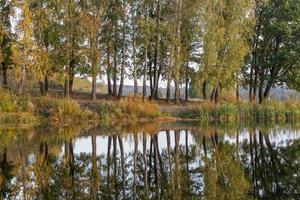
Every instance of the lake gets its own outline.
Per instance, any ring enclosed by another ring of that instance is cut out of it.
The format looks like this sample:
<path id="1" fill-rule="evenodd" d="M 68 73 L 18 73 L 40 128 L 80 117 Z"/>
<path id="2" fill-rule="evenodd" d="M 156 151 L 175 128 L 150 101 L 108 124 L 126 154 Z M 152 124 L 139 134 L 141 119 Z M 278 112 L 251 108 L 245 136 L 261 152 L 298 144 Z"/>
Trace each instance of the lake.
<path id="1" fill-rule="evenodd" d="M 256 125 L 228 124 L 202 125 L 191 123 L 171 123 L 165 124 L 149 123 L 137 124 L 129 127 L 116 126 L 112 128 L 98 126 L 94 127 L 70 127 L 60 128 L 48 127 L 26 128 L 9 128 L 0 130 L 0 199 L 169 199 L 299 199 L 300 191 L 300 127 L 294 124 L 284 125 Z"/>

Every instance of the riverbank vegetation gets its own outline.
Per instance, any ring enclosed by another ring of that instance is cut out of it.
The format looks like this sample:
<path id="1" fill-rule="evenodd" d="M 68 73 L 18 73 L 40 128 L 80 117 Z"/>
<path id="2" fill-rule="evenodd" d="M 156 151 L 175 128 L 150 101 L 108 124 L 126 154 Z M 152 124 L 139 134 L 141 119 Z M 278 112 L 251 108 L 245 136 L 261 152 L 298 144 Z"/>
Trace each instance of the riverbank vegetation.
<path id="1" fill-rule="evenodd" d="M 29 125 L 33 125 L 37 123 L 61 124 L 76 123 L 83 121 L 96 120 L 97 116 L 94 112 L 82 109 L 80 107 L 78 103 L 72 100 L 68 99 L 59 99 L 48 97 L 42 97 L 34 98 L 27 96 L 19 96 L 5 90 L 1 90 L 0 99 L 0 124 L 10 124 Z"/>
<path id="2" fill-rule="evenodd" d="M 158 105 L 156 103 L 136 97 L 128 97 L 118 101 L 102 101 L 97 104 L 96 108 L 96 112 L 99 116 L 102 122 L 107 125 L 117 123 L 124 122 L 128 123 L 136 121 L 151 120 L 158 118 L 163 116 Z"/>
<path id="3" fill-rule="evenodd" d="M 107 125 L 111 125 L 115 123 L 133 123 L 137 121 L 148 120 L 153 120 L 156 118 L 162 117 L 159 106 L 156 104 L 147 100 L 143 100 L 137 97 L 129 97 L 125 98 L 120 101 L 100 101 L 85 108 L 81 107 L 77 101 L 69 99 L 63 98 L 60 99 L 47 96 L 33 98 L 28 96 L 20 95 L 22 96 L 15 95 L 6 90 L 0 90 L 0 124 L 7 125 L 11 124 L 28 125 L 41 124 L 64 125 L 68 125 L 76 123 L 84 123 L 88 122 L 103 123 Z"/>
<path id="4" fill-rule="evenodd" d="M 266 102 L 262 104 L 240 103 L 234 103 L 212 104 L 214 103 L 204 103 L 199 106 L 199 111 L 198 113 L 199 115 L 195 117 L 198 118 L 202 121 L 221 121 L 225 122 L 236 121 L 234 122 L 243 121 L 252 121 L 256 122 L 258 121 L 273 122 L 284 121 L 282 122 L 289 121 L 296 121 L 300 120 L 300 104 L 292 102 Z"/>

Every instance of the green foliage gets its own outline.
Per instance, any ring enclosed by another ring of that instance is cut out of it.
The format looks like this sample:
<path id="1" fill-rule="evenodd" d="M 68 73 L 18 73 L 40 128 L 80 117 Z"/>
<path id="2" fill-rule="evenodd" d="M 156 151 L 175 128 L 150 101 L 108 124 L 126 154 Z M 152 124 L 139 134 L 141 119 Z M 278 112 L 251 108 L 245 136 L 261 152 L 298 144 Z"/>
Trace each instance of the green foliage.
<path id="1" fill-rule="evenodd" d="M 235 0 L 231 1 L 223 0 L 210 0 L 204 1 L 203 18 L 203 54 L 202 59 L 203 67 L 202 71 L 204 79 L 209 78 L 213 83 L 213 85 L 220 85 L 224 87 L 234 84 L 236 75 L 242 67 L 244 63 L 244 59 L 250 50 L 249 37 L 251 32 L 253 19 L 251 13 L 253 6 L 252 1 L 245 1 Z"/>

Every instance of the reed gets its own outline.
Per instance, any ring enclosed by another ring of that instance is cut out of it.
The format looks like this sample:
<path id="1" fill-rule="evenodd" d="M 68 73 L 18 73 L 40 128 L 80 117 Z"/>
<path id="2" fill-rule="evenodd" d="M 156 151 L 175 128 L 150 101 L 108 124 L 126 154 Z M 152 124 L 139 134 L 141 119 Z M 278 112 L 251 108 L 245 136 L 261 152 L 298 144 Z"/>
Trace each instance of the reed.
<path id="1" fill-rule="evenodd" d="M 207 102 L 200 105 L 198 112 L 199 113 L 198 118 L 202 121 L 228 121 L 226 122 L 235 121 L 244 121 L 248 120 L 255 121 L 269 121 L 267 122 L 276 121 L 296 121 L 300 120 L 300 103 L 294 102 L 266 102 L 262 104 L 240 103 L 229 103 L 215 104 Z"/>

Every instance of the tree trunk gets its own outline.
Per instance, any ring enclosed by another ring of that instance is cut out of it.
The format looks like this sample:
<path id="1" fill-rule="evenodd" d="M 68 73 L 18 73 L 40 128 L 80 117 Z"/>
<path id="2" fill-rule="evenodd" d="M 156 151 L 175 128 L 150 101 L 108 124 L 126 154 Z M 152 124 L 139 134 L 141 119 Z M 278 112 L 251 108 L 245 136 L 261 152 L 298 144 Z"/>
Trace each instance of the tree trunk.
<path id="1" fill-rule="evenodd" d="M 207 81 L 205 80 L 202 85 L 202 92 L 203 100 L 206 101 L 207 97 Z"/>
<path id="2" fill-rule="evenodd" d="M 114 64 L 113 77 L 113 96 L 117 96 L 117 70 L 118 72 L 117 65 L 117 49 L 115 45 L 114 52 L 113 60 Z"/>
<path id="3" fill-rule="evenodd" d="M 187 62 L 186 67 L 186 73 L 185 88 L 185 100 L 188 101 L 188 94 L 189 90 L 188 92 L 189 84 L 189 67 Z"/>
<path id="4" fill-rule="evenodd" d="M 261 104 L 263 101 L 264 100 L 263 95 L 263 82 L 264 81 L 260 80 L 259 91 L 259 103 Z"/>
<path id="5" fill-rule="evenodd" d="M 253 100 L 253 64 L 251 65 L 250 74 L 249 89 L 249 101 L 252 102 Z"/>
<path id="6" fill-rule="evenodd" d="M 180 74 L 179 73 L 181 65 L 180 57 L 181 53 L 181 44 L 178 44 L 176 52 L 176 62 L 175 79 L 175 100 L 176 104 L 179 104 L 180 100 L 179 82 L 180 82 L 179 78 Z M 176 34 L 179 39 L 181 38 L 181 12 L 182 4 L 181 0 L 177 0 L 177 16 L 178 24 Z"/>
<path id="7" fill-rule="evenodd" d="M 237 84 L 236 93 L 236 101 L 239 102 L 240 100 L 239 87 Z"/>
<path id="8" fill-rule="evenodd" d="M 69 63 L 69 65 L 67 69 L 66 68 L 66 73 L 67 75 L 65 81 L 65 87 L 64 94 L 65 98 L 70 98 L 71 91 L 70 93 L 71 89 L 72 90 L 71 86 L 73 85 L 73 79 L 74 63 L 75 65 L 74 60 L 71 60 Z M 72 84 L 70 84 L 71 81 L 70 80 L 72 79 Z"/>
<path id="9" fill-rule="evenodd" d="M 252 101 L 255 102 L 256 100 L 257 92 L 257 88 L 258 76 L 258 72 L 257 67 L 255 67 L 254 76 L 253 88 L 252 97 Z"/>
<path id="10" fill-rule="evenodd" d="M 66 98 L 70 98 L 70 94 L 69 87 L 70 87 L 69 83 L 69 79 L 67 78 L 65 79 L 64 94 L 65 99 Z"/>
<path id="11" fill-rule="evenodd" d="M 147 74 L 147 69 L 148 61 L 147 63 L 148 57 L 148 46 L 149 45 L 145 44 L 145 53 L 144 62 L 143 77 L 143 89 L 142 96 L 143 100 L 144 100 L 147 94 L 147 87 L 146 83 L 147 79 L 146 80 L 147 76 L 146 78 Z"/>
<path id="12" fill-rule="evenodd" d="M 49 88 L 49 81 L 48 76 L 46 73 L 44 80 L 44 88 L 45 92 L 48 92 Z"/>
<path id="13" fill-rule="evenodd" d="M 171 91 L 171 84 L 172 78 L 173 68 L 173 64 L 174 50 L 173 45 L 170 50 L 170 62 L 167 81 L 167 89 L 166 98 L 166 102 L 169 102 L 170 101 Z M 175 38 L 175 35 L 174 36 Z"/>
<path id="14" fill-rule="evenodd" d="M 18 92 L 21 93 L 23 92 L 24 83 L 26 74 L 26 70 L 24 66 L 22 68 L 21 77 L 18 89 Z"/>
<path id="15" fill-rule="evenodd" d="M 218 84 L 214 86 L 210 96 L 210 100 L 215 103 L 217 104 L 219 99 L 219 85 Z"/>
<path id="16" fill-rule="evenodd" d="M 132 54 L 133 58 L 133 70 L 134 86 L 134 95 L 135 97 L 138 93 L 138 88 L 137 73 L 136 56 L 136 38 L 135 23 L 133 26 L 133 33 L 132 37 L 133 41 L 132 46 L 133 50 Z M 132 10 L 132 15 L 134 15 L 134 11 L 132 8 L 133 12 Z M 136 21 L 134 20 L 133 20 L 134 22 Z"/>
<path id="17" fill-rule="evenodd" d="M 2 64 L 2 69 L 3 83 L 3 87 L 6 88 L 7 88 L 7 67 L 5 63 L 3 61 Z"/>
<path id="18" fill-rule="evenodd" d="M 272 83 L 269 83 L 266 87 L 263 95 L 264 99 L 264 100 L 269 98 L 270 91 L 272 86 Z"/>
<path id="19" fill-rule="evenodd" d="M 216 86 L 214 86 L 211 93 L 210 97 L 210 101 L 212 101 L 213 103 L 214 100 L 216 88 Z"/>
<path id="20" fill-rule="evenodd" d="M 125 10 L 125 1 L 123 1 L 123 7 L 122 5 L 123 13 L 123 23 L 122 40 L 122 59 L 121 70 L 120 87 L 119 85 L 118 99 L 120 99 L 121 98 L 123 94 L 123 90 L 125 75 L 125 57 L 126 39 L 126 35 L 125 31 L 126 27 Z"/>
<path id="21" fill-rule="evenodd" d="M 156 88 L 154 92 L 154 99 L 158 99 L 159 98 L 158 94 L 159 90 L 159 80 L 161 75 L 162 67 L 160 64 L 159 67 L 157 74 L 156 83 L 155 82 Z"/>
<path id="22" fill-rule="evenodd" d="M 214 101 L 216 105 L 219 101 L 219 86 L 217 85 L 216 87 Z"/>
<path id="23" fill-rule="evenodd" d="M 43 81 L 39 80 L 39 86 L 41 95 L 44 96 L 45 94 L 45 89 Z"/>
<path id="24" fill-rule="evenodd" d="M 125 76 L 125 54 L 123 54 L 122 62 L 121 67 L 121 77 L 120 82 L 118 95 L 118 99 L 120 99 L 122 97 L 123 93 L 124 80 Z"/>
<path id="25" fill-rule="evenodd" d="M 155 50 L 154 67 L 154 73 L 153 88 L 151 94 L 151 99 L 152 101 L 155 97 L 156 92 L 157 94 L 158 87 L 157 82 L 158 84 L 158 68 L 160 64 L 160 42 L 161 38 L 160 31 L 160 27 L 161 9 L 161 4 L 160 0 L 157 0 L 157 5 L 156 3 L 157 8 L 156 19 L 156 29 L 155 46 Z"/>
<path id="26" fill-rule="evenodd" d="M 175 95 L 174 93 L 175 97 L 174 95 L 175 103 L 178 104 L 180 103 L 180 91 L 179 84 L 177 80 L 175 80 Z"/>
<path id="27" fill-rule="evenodd" d="M 73 94 L 73 90 L 74 76 L 74 72 L 72 72 L 69 77 L 69 90 L 71 96 Z"/>
<path id="28" fill-rule="evenodd" d="M 106 68 L 107 79 L 108 95 L 112 95 L 111 80 L 111 70 L 110 55 L 110 51 L 109 47 L 110 43 L 108 43 L 107 52 L 107 70 Z"/>
<path id="29" fill-rule="evenodd" d="M 94 73 L 93 71 L 92 80 L 92 94 L 91 92 L 92 101 L 96 101 L 97 97 L 96 99 L 96 87 L 97 89 L 96 80 L 96 76 L 95 71 Z M 92 70 L 94 71 L 94 69 Z"/>
<path id="30" fill-rule="evenodd" d="M 151 60 L 150 59 L 149 68 L 149 73 L 150 87 L 150 96 L 154 95 L 153 94 L 153 81 L 152 70 L 152 66 L 153 64 Z"/>
<path id="31" fill-rule="evenodd" d="M 239 88 L 239 82 L 237 79 L 236 88 L 236 100 L 238 103 L 240 99 Z"/>

